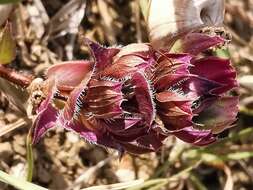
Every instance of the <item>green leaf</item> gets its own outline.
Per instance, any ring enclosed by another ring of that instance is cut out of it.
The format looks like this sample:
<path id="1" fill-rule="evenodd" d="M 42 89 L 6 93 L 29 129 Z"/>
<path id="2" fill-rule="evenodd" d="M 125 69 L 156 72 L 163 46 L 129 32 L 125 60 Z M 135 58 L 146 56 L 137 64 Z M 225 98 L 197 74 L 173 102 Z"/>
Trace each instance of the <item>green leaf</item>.
<path id="1" fill-rule="evenodd" d="M 223 164 L 223 160 L 221 156 L 210 153 L 201 153 L 201 157 L 203 161 L 203 162 L 207 163 L 216 164 L 214 165 Z"/>
<path id="2" fill-rule="evenodd" d="M 180 39 L 176 40 L 175 42 L 170 49 L 170 52 L 174 53 L 178 53 L 183 51 L 182 42 L 182 40 Z"/>
<path id="3" fill-rule="evenodd" d="M 253 152 L 249 152 L 251 151 L 247 152 L 240 152 L 230 153 L 225 156 L 224 159 L 229 160 L 240 160 L 249 158 L 253 157 Z"/>
<path id="4" fill-rule="evenodd" d="M 235 142 L 241 139 L 247 139 L 252 136 L 250 135 L 253 134 L 253 127 L 249 127 L 247 128 L 246 128 L 238 132 L 234 133 L 233 132 L 230 136 L 220 140 L 218 142 L 208 146 L 208 147 L 203 148 L 202 150 L 205 151 L 212 151 L 216 148 L 223 147 L 224 144 L 230 142 Z"/>
<path id="5" fill-rule="evenodd" d="M 49 190 L 47 189 L 32 183 L 28 182 L 24 180 L 10 175 L 0 170 L 0 181 L 1 181 L 14 187 L 20 190 Z"/>
<path id="6" fill-rule="evenodd" d="M 219 48 L 221 49 L 217 49 L 214 53 L 215 55 L 221 58 L 225 58 L 226 59 L 230 57 L 230 54 L 228 49 L 227 48 L 223 49 L 225 48 Z"/>
<path id="7" fill-rule="evenodd" d="M 15 3 L 22 1 L 20 0 L 0 0 L 0 4 L 2 4 Z"/>
<path id="8" fill-rule="evenodd" d="M 11 62 L 11 61 L 15 59 L 16 53 L 16 45 L 13 36 L 12 37 L 11 24 L 9 23 L 7 23 L 4 28 L 0 31 L 0 64 L 7 64 Z"/>

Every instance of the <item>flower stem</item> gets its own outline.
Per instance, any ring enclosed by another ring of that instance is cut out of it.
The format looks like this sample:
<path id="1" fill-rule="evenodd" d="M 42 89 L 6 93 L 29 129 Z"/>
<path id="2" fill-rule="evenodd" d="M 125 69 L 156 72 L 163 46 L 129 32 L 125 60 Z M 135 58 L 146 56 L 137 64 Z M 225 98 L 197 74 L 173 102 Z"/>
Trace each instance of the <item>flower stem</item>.
<path id="1" fill-rule="evenodd" d="M 8 68 L 4 66 L 0 65 L 0 77 L 5 79 L 17 85 L 23 87 L 21 88 L 25 88 L 28 87 L 33 79 L 34 78 L 30 75 L 26 75 L 18 72 L 10 68 Z"/>
<path id="2" fill-rule="evenodd" d="M 33 153 L 32 145 L 31 140 L 31 130 L 29 130 L 26 140 L 26 144 L 27 156 L 27 181 L 30 182 L 32 181 L 33 173 L 34 164 Z"/>

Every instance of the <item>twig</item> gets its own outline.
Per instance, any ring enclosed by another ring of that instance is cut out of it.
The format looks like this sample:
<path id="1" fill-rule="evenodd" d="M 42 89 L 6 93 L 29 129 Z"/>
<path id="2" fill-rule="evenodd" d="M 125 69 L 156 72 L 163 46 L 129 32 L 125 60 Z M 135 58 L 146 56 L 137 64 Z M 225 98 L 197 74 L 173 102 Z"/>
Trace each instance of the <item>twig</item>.
<path id="1" fill-rule="evenodd" d="M 16 71 L 10 68 L 7 68 L 1 65 L 0 66 L 0 78 L 3 78 L 12 83 L 23 88 L 27 88 L 31 83 L 34 78 L 32 75 L 26 75 L 22 73 Z M 54 98 L 55 98 L 66 101 L 67 99 L 68 98 L 58 93 L 57 92 L 54 96 Z"/>
<path id="2" fill-rule="evenodd" d="M 18 72 L 15 71 L 15 70 L 5 67 L 1 65 L 0 66 L 0 77 L 1 77 L 15 84 L 24 88 L 28 87 L 30 84 L 33 78 L 31 75 L 27 76 L 29 75 L 22 74 Z"/>

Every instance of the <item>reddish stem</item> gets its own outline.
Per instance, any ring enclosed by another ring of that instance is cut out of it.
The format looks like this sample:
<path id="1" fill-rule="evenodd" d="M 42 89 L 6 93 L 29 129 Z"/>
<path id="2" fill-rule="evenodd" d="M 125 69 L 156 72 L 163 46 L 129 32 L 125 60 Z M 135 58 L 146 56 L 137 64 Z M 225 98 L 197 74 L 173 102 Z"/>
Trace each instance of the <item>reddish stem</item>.
<path id="1" fill-rule="evenodd" d="M 16 71 L 10 68 L 7 68 L 1 65 L 0 66 L 0 78 L 3 78 L 23 88 L 24 88 L 28 87 L 31 83 L 33 79 L 33 76 L 31 75 L 26 75 Z M 66 101 L 67 99 L 68 98 L 60 94 L 55 94 L 54 97 L 55 98 Z"/>
<path id="2" fill-rule="evenodd" d="M 5 79 L 15 84 L 24 88 L 28 87 L 32 81 L 33 80 L 33 76 L 29 75 L 26 75 L 18 72 L 10 68 L 5 67 L 1 65 L 0 66 L 0 77 Z"/>

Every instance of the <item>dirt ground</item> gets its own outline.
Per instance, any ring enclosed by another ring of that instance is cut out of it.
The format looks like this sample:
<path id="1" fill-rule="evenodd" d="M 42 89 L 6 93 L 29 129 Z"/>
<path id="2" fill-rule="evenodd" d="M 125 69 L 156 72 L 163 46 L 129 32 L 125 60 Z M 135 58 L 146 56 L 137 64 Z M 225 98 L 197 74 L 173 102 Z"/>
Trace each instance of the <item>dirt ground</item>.
<path id="1" fill-rule="evenodd" d="M 130 181 L 136 179 L 169 179 L 174 177 L 170 182 L 156 187 L 160 189 L 196 190 L 212 190 L 223 189 L 228 190 L 232 187 L 237 190 L 248 190 L 253 189 L 253 127 L 253 89 L 253 0 L 226 0 L 225 26 L 234 38 L 229 46 L 230 54 L 233 64 L 238 72 L 238 78 L 241 84 L 240 91 L 241 97 L 238 121 L 234 128 L 230 129 L 228 134 L 224 134 L 223 143 L 209 147 L 201 152 L 196 148 L 182 143 L 171 137 L 167 140 L 166 144 L 160 152 L 136 156 L 126 154 L 120 161 L 118 158 L 116 152 L 95 146 L 87 143 L 76 135 L 61 129 L 51 130 L 40 143 L 34 146 L 34 154 L 35 164 L 33 182 L 44 187 L 55 190 L 76 190 L 86 187 Z M 17 5 L 12 15 L 11 21 L 15 23 L 15 28 L 18 52 L 13 67 L 19 70 L 41 76 L 47 67 L 63 60 L 82 59 L 89 59 L 88 49 L 82 44 L 82 35 L 105 45 L 125 45 L 132 42 L 147 42 L 148 38 L 144 22 L 137 1 L 111 0 L 103 1 L 97 0 L 80 3 L 81 1 L 56 0 L 52 1 L 42 0 L 25 0 Z M 26 136 L 32 123 L 26 119 L 25 115 L 9 102 L 8 98 L 1 93 L 0 98 L 0 126 L 18 127 L 16 129 L 0 137 L 0 169 L 15 176 L 24 176 L 26 165 Z M 12 188 L 0 182 L 0 190 L 8 190 Z M 189 171 L 182 174 L 180 172 L 189 167 L 194 167 Z M 143 189 L 155 189 L 150 185 Z"/>

